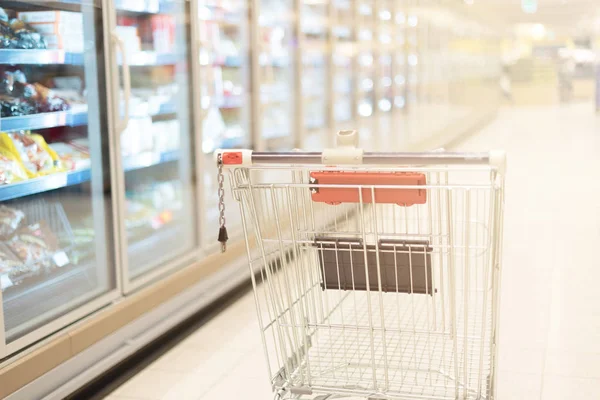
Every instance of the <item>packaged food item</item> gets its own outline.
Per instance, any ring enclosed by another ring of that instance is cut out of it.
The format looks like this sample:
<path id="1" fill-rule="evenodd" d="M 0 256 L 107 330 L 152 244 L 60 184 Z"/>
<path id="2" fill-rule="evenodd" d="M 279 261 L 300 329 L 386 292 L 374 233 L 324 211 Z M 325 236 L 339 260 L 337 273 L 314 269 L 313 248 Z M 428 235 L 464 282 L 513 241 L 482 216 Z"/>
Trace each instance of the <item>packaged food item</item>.
<path id="1" fill-rule="evenodd" d="M 25 74 L 20 70 L 3 70 L 0 74 L 0 95 L 7 95 L 17 97 L 14 91 L 16 83 L 24 84 L 28 83 Z"/>
<path id="2" fill-rule="evenodd" d="M 127 230 L 130 231 L 132 230 L 150 226 L 151 221 L 153 217 L 156 213 L 156 211 L 144 204 L 138 201 L 127 199 L 126 202 L 126 208 L 127 206 L 125 221 Z"/>
<path id="3" fill-rule="evenodd" d="M 10 184 L 18 182 L 29 179 L 31 176 L 27 172 L 24 167 L 21 161 L 13 154 L 1 148 L 0 149 L 0 185 Z"/>
<path id="4" fill-rule="evenodd" d="M 7 13 L 5 11 L 1 6 L 0 9 L 0 21 L 8 22 L 9 20 Z"/>
<path id="5" fill-rule="evenodd" d="M 7 239 L 15 233 L 25 218 L 25 214 L 20 210 L 10 207 L 4 205 L 0 205 L 0 238 Z"/>
<path id="6" fill-rule="evenodd" d="M 84 152 L 67 143 L 51 143 L 49 146 L 58 156 L 61 169 L 71 171 L 91 168 L 91 164 L 89 152 Z"/>
<path id="7" fill-rule="evenodd" d="M 59 97 L 50 89 L 36 82 L 34 85 L 36 93 L 36 97 L 35 98 L 37 107 L 40 112 L 46 112 L 65 111 L 70 109 L 69 104 L 63 99 Z"/>
<path id="8" fill-rule="evenodd" d="M 34 28 L 23 21 L 19 19 L 12 19 L 10 22 L 10 28 L 12 29 L 14 37 L 16 38 L 16 48 L 21 49 L 46 49 L 47 47 L 46 43 L 44 39 L 40 33 L 36 32 Z"/>
<path id="9" fill-rule="evenodd" d="M 8 246 L 23 264 L 33 271 L 37 271 L 41 269 L 49 269 L 56 266 L 60 267 L 68 264 L 68 257 L 66 263 L 63 257 L 67 257 L 65 253 L 58 251 L 58 240 L 44 221 L 40 221 L 20 229 L 10 240 L 6 242 Z"/>
<path id="10" fill-rule="evenodd" d="M 5 149 L 14 155 L 18 155 L 25 168 L 31 177 L 53 173 L 59 171 L 57 163 L 59 159 L 57 154 L 48 146 L 42 136 L 38 134 L 32 134 L 26 131 L 19 131 L 21 132 L 0 133 L 0 147 Z"/>
<path id="11" fill-rule="evenodd" d="M 36 106 L 27 101 L 17 98 L 6 96 L 0 95 L 0 116 L 3 118 L 11 117 L 28 115 L 36 113 Z"/>
<path id="12" fill-rule="evenodd" d="M 149 116 L 144 118 L 131 118 L 127 127 L 121 134 L 121 146 L 123 155 L 128 156 L 138 155 L 145 152 L 152 151 L 153 147 L 152 126 L 152 120 Z"/>
<path id="13" fill-rule="evenodd" d="M 137 52 L 141 51 L 141 41 L 138 32 L 137 26 L 117 26 L 116 31 L 117 35 L 121 38 L 124 44 L 125 48 L 127 52 Z"/>
<path id="14" fill-rule="evenodd" d="M 0 290 L 4 290 L 7 288 L 15 285 L 15 281 L 19 274 L 19 268 L 22 264 L 6 245 L 0 242 Z"/>

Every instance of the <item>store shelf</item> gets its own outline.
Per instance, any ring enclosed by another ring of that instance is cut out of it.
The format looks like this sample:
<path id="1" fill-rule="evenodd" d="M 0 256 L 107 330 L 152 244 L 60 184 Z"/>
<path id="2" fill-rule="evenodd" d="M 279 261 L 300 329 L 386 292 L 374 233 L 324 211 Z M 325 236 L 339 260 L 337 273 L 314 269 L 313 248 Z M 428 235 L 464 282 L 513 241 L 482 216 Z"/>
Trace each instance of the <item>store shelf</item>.
<path id="1" fill-rule="evenodd" d="M 123 162 L 123 167 L 125 171 L 132 171 L 150 167 L 163 164 L 170 162 L 177 161 L 180 153 L 177 149 L 172 151 L 161 153 L 145 153 L 130 157 L 127 157 Z"/>
<path id="2" fill-rule="evenodd" d="M 185 60 L 185 54 L 171 53 L 159 53 L 151 51 L 142 51 L 128 55 L 128 59 L 127 59 L 129 66 L 153 66 L 172 65 L 176 64 Z M 118 63 L 121 63 L 120 59 Z"/>
<path id="3" fill-rule="evenodd" d="M 0 202 L 30 195 L 49 191 L 86 182 L 91 179 L 91 169 L 62 173 L 57 173 L 43 177 L 36 178 L 13 184 L 0 186 Z"/>
<path id="4" fill-rule="evenodd" d="M 52 9 L 52 10 L 73 11 L 77 12 L 81 10 L 81 6 L 82 0 L 51 0 L 45 1 L 37 0 L 33 1 L 13 0 L 2 0 L 2 7 L 5 8 L 17 10 L 32 11 L 38 11 Z"/>
<path id="5" fill-rule="evenodd" d="M 214 67 L 215 66 L 226 67 L 230 67 L 234 68 L 243 66 L 242 65 L 243 61 L 242 57 L 238 56 L 216 56 L 213 62 Z"/>
<path id="6" fill-rule="evenodd" d="M 0 118 L 0 130 L 5 132 L 23 130 L 33 130 L 51 128 L 63 126 L 80 126 L 88 124 L 88 114 L 85 106 L 77 106 L 77 109 L 63 112 L 42 113 L 15 117 Z M 174 114 L 177 110 L 175 104 L 169 103 L 161 105 L 158 116 L 168 114 Z"/>
<path id="7" fill-rule="evenodd" d="M 47 113 L 43 113 L 14 117 L 0 118 L 0 131 L 32 130 L 57 127 L 62 126 L 77 126 L 86 125 L 88 121 L 88 116 L 86 109 Z"/>
<path id="8" fill-rule="evenodd" d="M 240 26 L 243 18 L 243 14 L 239 12 L 231 11 L 217 5 L 200 5 L 199 16 L 200 20 L 210 22 L 212 22 L 234 26 Z"/>
<path id="9" fill-rule="evenodd" d="M 21 64 L 50 65 L 83 65 L 84 59 L 83 53 L 71 53 L 60 50 L 22 50 L 0 49 L 0 64 L 8 64 L 12 65 Z M 131 66 L 146 66 L 169 65 L 177 64 L 185 59 L 185 54 L 169 53 L 159 53 L 151 51 L 143 51 L 134 53 L 128 55 L 128 64 Z"/>
<path id="10" fill-rule="evenodd" d="M 83 53 L 72 53 L 61 50 L 26 50 L 4 49 L 0 49 L 0 64 L 7 64 L 11 65 L 24 64 L 49 65 L 57 64 L 74 65 L 82 65 L 84 60 Z"/>
<path id="11" fill-rule="evenodd" d="M 231 109 L 238 108 L 242 107 L 244 103 L 243 100 L 243 96 L 233 95 L 226 96 L 215 98 L 214 103 L 218 108 L 225 109 Z"/>
<path id="12" fill-rule="evenodd" d="M 21 182 L 8 185 L 0 186 L 0 202 L 22 197 L 41 193 L 62 188 L 81 184 L 91 180 L 91 169 L 83 169 L 77 171 L 58 173 L 36 178 Z M 179 151 L 171 151 L 163 153 L 146 153 L 134 156 L 128 157 L 124 160 L 123 164 L 126 171 L 132 171 L 159 165 L 178 160 L 179 156 Z"/>
<path id="13" fill-rule="evenodd" d="M 183 6 L 181 2 L 161 0 L 115 0 L 115 8 L 120 11 L 147 14 L 153 14 L 168 13 L 174 11 L 177 5 Z"/>

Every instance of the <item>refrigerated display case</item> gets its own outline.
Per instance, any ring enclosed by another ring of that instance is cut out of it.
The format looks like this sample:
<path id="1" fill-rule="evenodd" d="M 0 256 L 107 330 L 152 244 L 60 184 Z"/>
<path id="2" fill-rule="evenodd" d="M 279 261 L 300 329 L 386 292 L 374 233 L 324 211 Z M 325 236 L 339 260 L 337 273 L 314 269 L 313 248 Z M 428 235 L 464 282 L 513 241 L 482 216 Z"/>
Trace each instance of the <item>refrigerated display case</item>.
<path id="1" fill-rule="evenodd" d="M 201 244 L 207 249 L 216 248 L 217 244 L 213 237 L 219 225 L 217 168 L 212 155 L 213 151 L 218 148 L 250 148 L 252 145 L 250 133 L 251 124 L 249 36 L 249 3 L 245 0 L 216 1 L 212 0 L 200 0 L 198 6 L 199 69 L 200 99 L 202 114 L 201 130 L 203 158 L 200 167 L 203 172 L 203 197 L 201 222 L 207 235 Z M 229 236 L 234 235 L 241 227 L 240 213 L 230 206 L 225 212 Z M 232 204 L 229 191 L 226 191 L 226 202 Z"/>
<path id="2" fill-rule="evenodd" d="M 395 40 L 397 49 L 394 55 L 394 79 L 394 99 L 393 104 L 395 110 L 400 111 L 406 110 L 406 106 L 408 93 L 408 42 L 407 38 L 408 30 L 407 26 L 406 7 L 397 7 L 395 11 L 394 21 L 395 25 Z"/>
<path id="3" fill-rule="evenodd" d="M 414 8 L 408 8 L 408 12 L 406 18 L 406 38 L 407 42 L 406 65 L 406 74 L 407 92 L 406 99 L 408 106 L 419 104 L 419 94 L 421 82 L 420 81 L 421 77 L 419 73 L 420 60 L 419 47 L 419 18 Z"/>
<path id="4" fill-rule="evenodd" d="M 301 13 L 300 17 L 301 25 L 299 43 L 301 47 L 302 69 L 300 76 L 301 84 L 301 98 L 303 102 L 303 118 L 300 135 L 303 139 L 303 149 L 319 149 L 327 146 L 329 118 L 328 100 L 330 93 L 328 73 L 330 68 L 329 39 L 330 30 L 329 7 L 328 3 L 324 1 L 303 0 L 301 6 Z"/>
<path id="5" fill-rule="evenodd" d="M 117 297 L 112 213 L 113 207 L 113 189 L 109 159 L 109 142 L 105 85 L 105 45 L 103 27 L 103 4 L 98 2 L 52 1 L 7 1 L 1 3 L 0 12 L 0 317 L 0 358 L 17 350 L 71 323 L 86 314 L 107 304 Z"/>
<path id="6" fill-rule="evenodd" d="M 195 211 L 193 145 L 191 114 L 191 97 L 190 14 L 189 3 L 182 0 L 160 1 L 115 0 L 111 16 L 114 20 L 113 45 L 113 68 L 121 73 L 114 75 L 113 86 L 115 113 L 120 117 L 115 129 L 118 140 L 121 194 L 120 203 L 120 225 L 122 257 L 123 285 L 126 293 L 171 269 L 180 267 L 195 255 L 197 243 Z"/>
<path id="7" fill-rule="evenodd" d="M 380 114 L 387 114 L 391 112 L 393 108 L 394 93 L 393 78 L 393 64 L 394 54 L 397 47 L 394 42 L 395 24 L 394 19 L 395 1 L 391 0 L 381 0 L 378 2 L 377 17 L 377 38 L 376 42 L 378 51 L 377 56 L 377 66 L 378 70 L 377 75 L 376 89 L 377 97 L 377 109 Z"/>
<path id="8" fill-rule="evenodd" d="M 377 53 L 375 44 L 377 43 L 377 25 L 378 21 L 373 1 L 362 0 L 357 2 L 355 11 L 356 17 L 357 53 L 356 60 L 357 64 L 355 96 L 357 118 L 355 122 L 361 133 L 361 138 L 367 143 L 369 143 L 368 138 L 373 134 L 376 110 L 377 104 L 375 83 L 377 75 Z"/>
<path id="9" fill-rule="evenodd" d="M 257 0 L 256 47 L 257 56 L 253 60 L 253 66 L 257 71 L 258 106 L 256 116 L 259 120 L 256 126 L 258 130 L 256 144 L 256 149 L 292 149 L 298 142 L 299 138 L 298 125 L 296 119 L 302 117 L 296 113 L 295 96 L 292 95 L 296 90 L 296 33 L 294 0 Z"/>
<path id="10" fill-rule="evenodd" d="M 354 24 L 355 18 L 355 6 L 353 2 L 349 0 L 334 0 L 332 6 L 332 61 L 333 95 L 331 105 L 333 107 L 334 131 L 352 128 L 352 122 L 356 115 L 356 105 L 354 95 L 356 83 L 359 82 L 355 79 L 356 67 L 356 28 Z"/>

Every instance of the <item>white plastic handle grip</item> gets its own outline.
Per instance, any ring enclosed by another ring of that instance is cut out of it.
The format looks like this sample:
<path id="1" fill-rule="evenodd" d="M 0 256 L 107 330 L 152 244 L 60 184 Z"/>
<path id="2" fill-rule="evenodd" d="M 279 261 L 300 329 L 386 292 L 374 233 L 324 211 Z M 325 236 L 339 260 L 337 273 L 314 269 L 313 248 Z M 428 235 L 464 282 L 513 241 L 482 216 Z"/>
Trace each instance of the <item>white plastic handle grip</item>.
<path id="1" fill-rule="evenodd" d="M 121 62 L 123 70 L 123 79 L 124 101 L 124 114 L 123 118 L 119 119 L 117 125 L 117 129 L 120 134 L 127 128 L 129 121 L 129 112 L 131 93 L 131 87 L 130 68 L 128 62 L 124 44 L 121 38 L 113 31 L 112 38 L 113 42 L 116 48 L 118 48 L 119 52 L 121 55 Z"/>

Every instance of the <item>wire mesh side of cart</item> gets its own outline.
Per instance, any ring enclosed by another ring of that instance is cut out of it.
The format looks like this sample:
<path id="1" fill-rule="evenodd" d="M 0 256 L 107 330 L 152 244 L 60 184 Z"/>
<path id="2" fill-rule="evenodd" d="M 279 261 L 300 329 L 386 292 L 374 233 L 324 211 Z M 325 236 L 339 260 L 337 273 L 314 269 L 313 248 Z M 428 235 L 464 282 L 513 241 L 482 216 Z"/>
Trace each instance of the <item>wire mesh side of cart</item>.
<path id="1" fill-rule="evenodd" d="M 335 187 L 356 190 L 357 203 L 334 205 L 317 202 L 310 196 L 326 186 L 310 179 L 314 170 L 343 171 L 333 168 L 282 166 L 235 168 L 231 182 L 235 198 L 239 200 L 244 230 L 249 243 L 256 240 L 259 256 L 250 260 L 259 324 L 273 388 L 296 393 L 344 394 L 386 399 L 493 399 L 496 327 L 498 302 L 499 258 L 502 203 L 502 184 L 493 168 L 485 166 L 470 167 L 368 168 L 353 167 L 351 171 L 422 173 L 426 178 L 426 185 L 339 185 Z M 381 204 L 373 200 L 381 189 L 426 190 L 428 200 L 422 204 Z M 269 263 L 267 257 L 275 253 L 282 255 L 278 263 Z"/>

